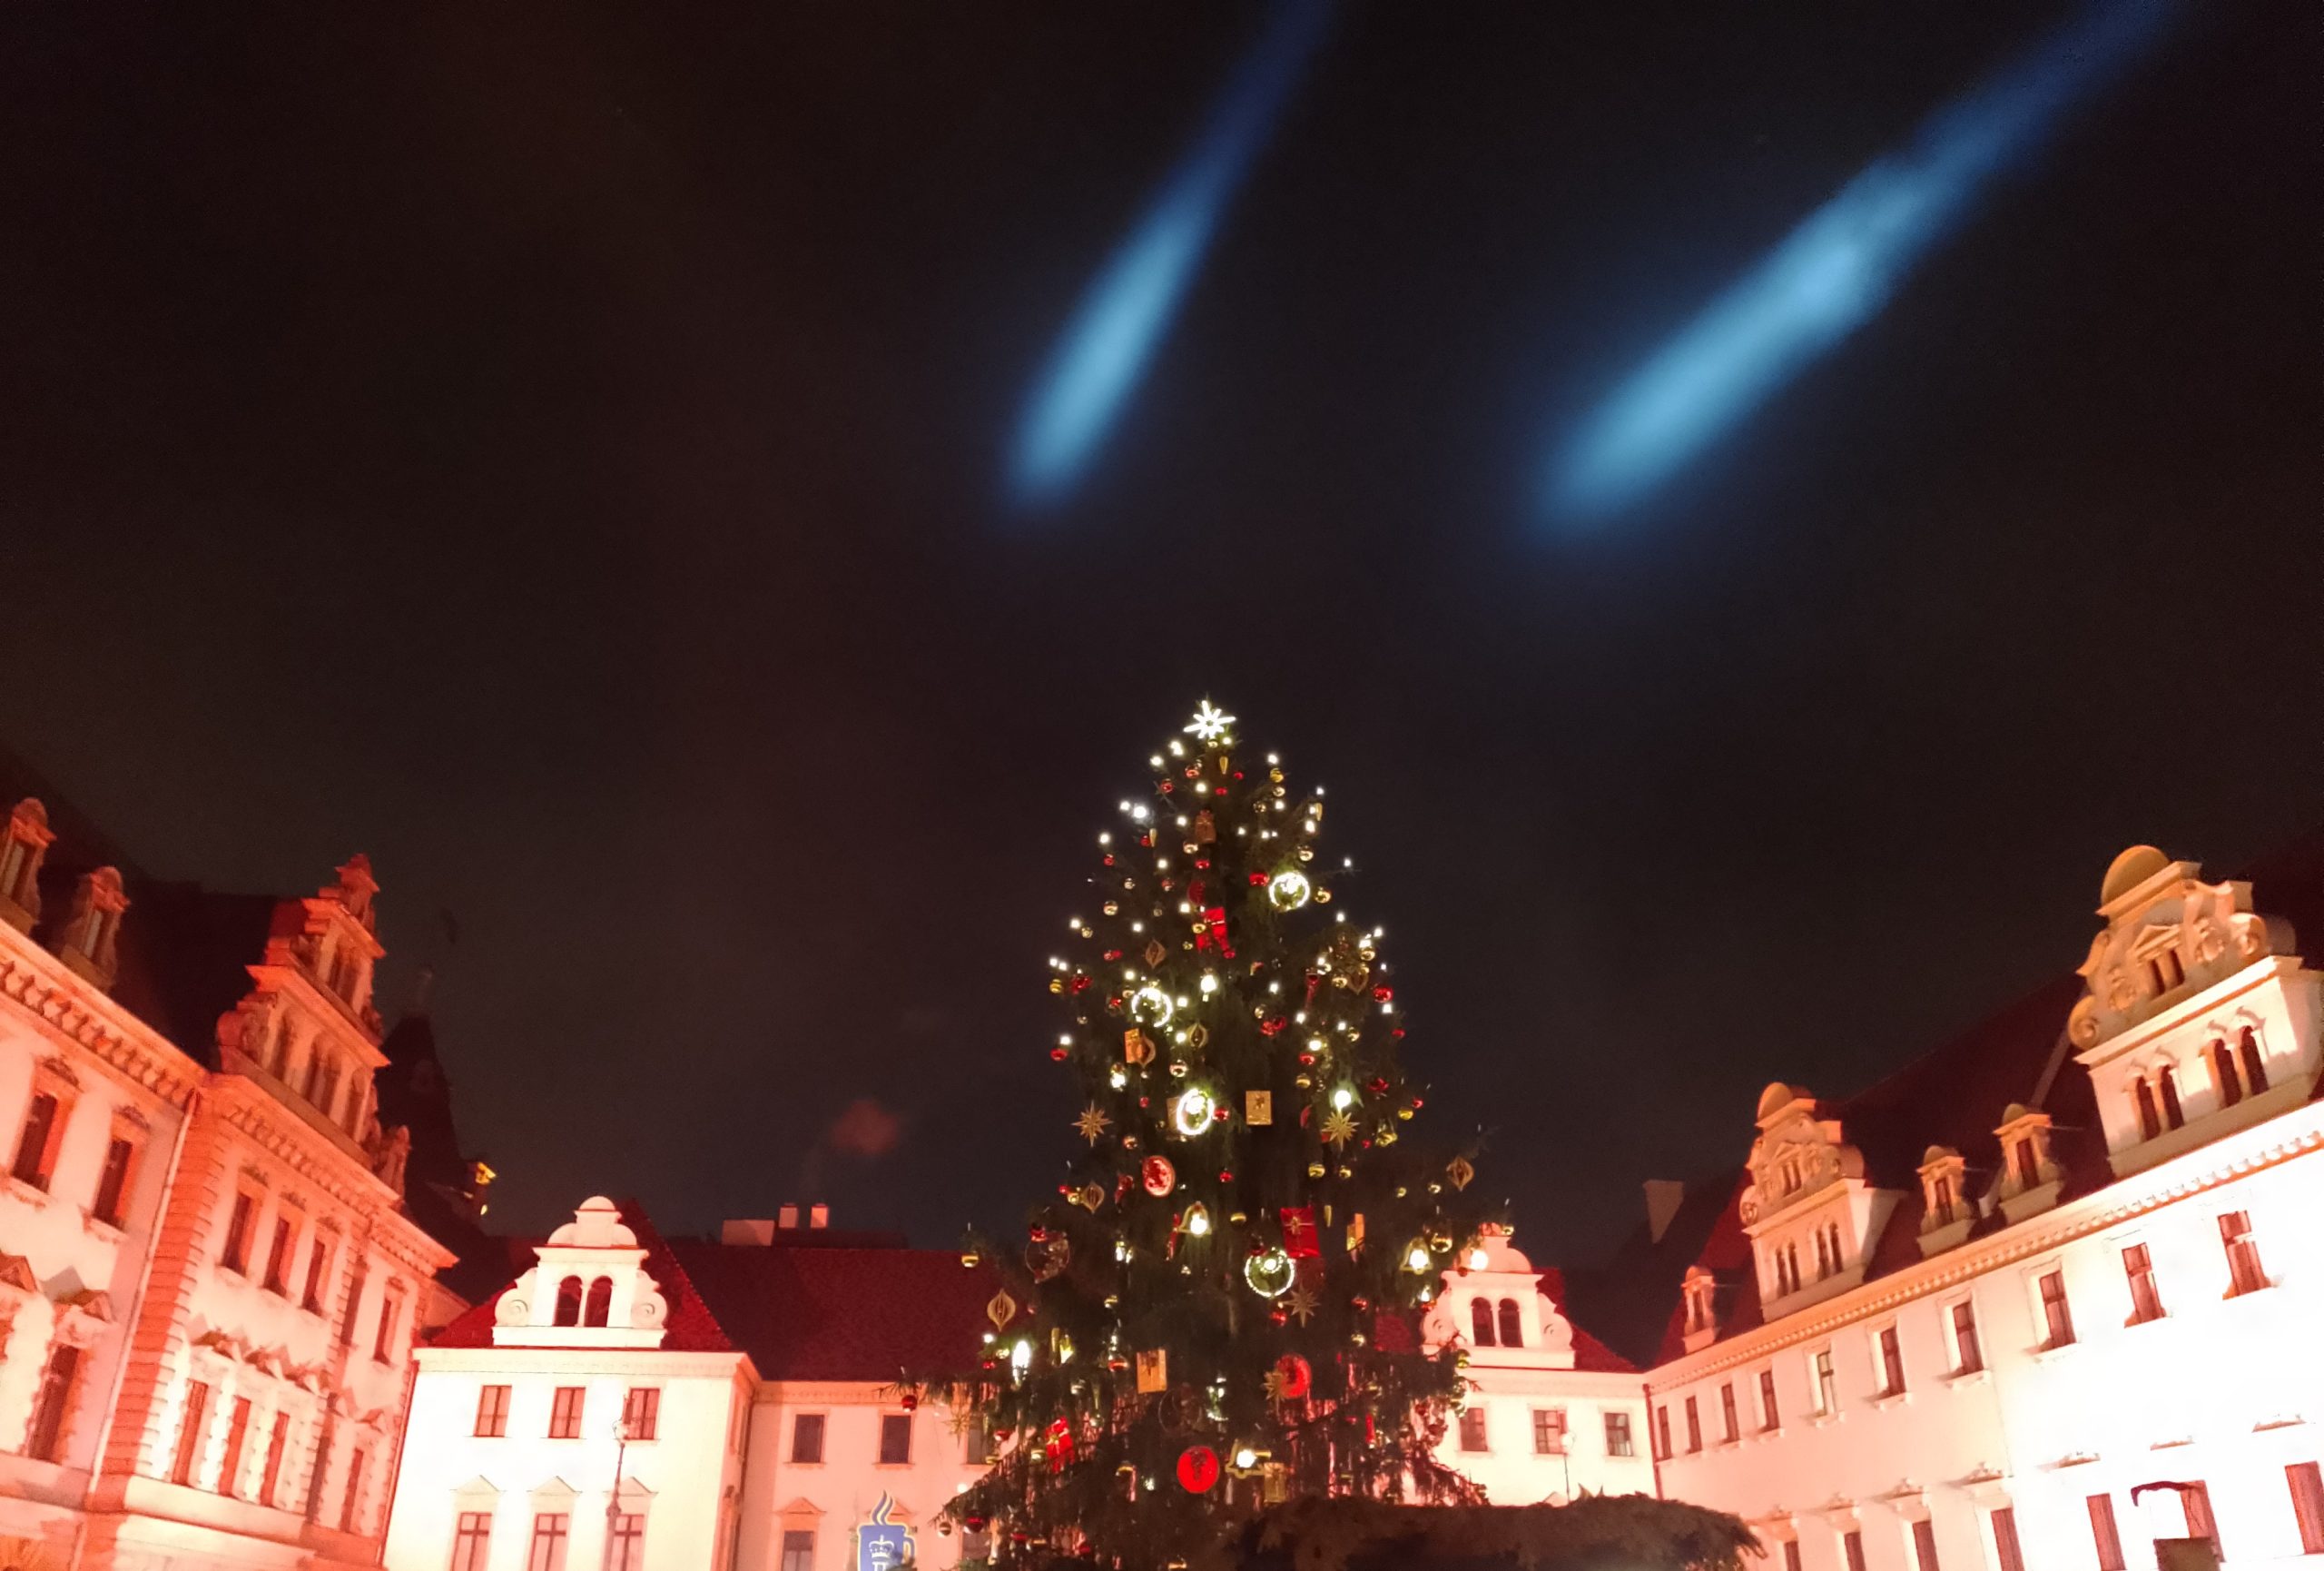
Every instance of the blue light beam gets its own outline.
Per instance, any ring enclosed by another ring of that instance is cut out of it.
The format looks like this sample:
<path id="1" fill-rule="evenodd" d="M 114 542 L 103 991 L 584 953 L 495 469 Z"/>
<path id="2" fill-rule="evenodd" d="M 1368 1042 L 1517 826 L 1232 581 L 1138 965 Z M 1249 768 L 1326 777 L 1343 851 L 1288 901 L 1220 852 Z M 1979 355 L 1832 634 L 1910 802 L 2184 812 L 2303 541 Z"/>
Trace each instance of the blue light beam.
<path id="1" fill-rule="evenodd" d="M 1009 465 L 1009 489 L 1019 507 L 1046 507 L 1067 496 L 1088 465 L 1145 370 L 1195 276 L 1226 208 L 1247 175 L 1324 31 L 1329 0 L 1279 0 L 1270 25 L 1231 77 L 1195 143 L 1172 172 L 1147 211 L 1088 289 L 1043 370 L 1021 417 Z"/>
<path id="2" fill-rule="evenodd" d="M 1600 520 L 1641 498 L 1712 444 L 1763 401 L 1882 309 L 1916 261 L 1966 218 L 1971 203 L 1992 179 L 2033 153 L 2063 113 L 2128 64 L 2161 30 L 2168 10 L 2164 0 L 2097 4 L 1924 123 L 1909 148 L 1867 166 L 1613 390 L 1553 460 L 1544 496 L 1548 512 L 1576 522 Z"/>

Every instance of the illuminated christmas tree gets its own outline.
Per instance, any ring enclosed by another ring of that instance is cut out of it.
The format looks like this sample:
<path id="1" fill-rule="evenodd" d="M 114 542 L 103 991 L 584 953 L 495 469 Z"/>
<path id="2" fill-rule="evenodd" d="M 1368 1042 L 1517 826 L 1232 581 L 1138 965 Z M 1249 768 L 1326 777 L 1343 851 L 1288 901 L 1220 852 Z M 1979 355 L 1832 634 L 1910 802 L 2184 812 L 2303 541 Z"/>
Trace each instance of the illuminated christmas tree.
<path id="1" fill-rule="evenodd" d="M 1482 1219 L 1465 1199 L 1470 1161 L 1423 1157 L 1405 1137 L 1423 1099 L 1401 1063 L 1404 1018 L 1382 953 L 1382 932 L 1354 921 L 1334 884 L 1348 865 L 1323 855 L 1324 792 L 1295 796 L 1275 756 L 1246 753 L 1229 716 L 1205 702 L 1181 736 L 1152 758 L 1151 792 L 1121 803 L 1119 825 L 1098 836 L 1096 872 L 1049 983 L 1064 1013 L 1051 1055 L 1079 1081 L 1083 1100 L 1058 1200 L 1039 1210 L 1022 1244 L 975 1246 L 996 1260 L 1007 1285 L 989 1308 L 993 1329 L 980 1378 L 950 1394 L 989 1422 L 1000 1458 L 947 1513 L 970 1551 L 1016 1566 L 1073 1554 L 1132 1571 L 1158 1571 L 1201 1554 L 1235 1519 L 1286 1497 L 1472 1498 L 1467 1486 L 1431 1457 L 1462 1386 L 1458 1353 L 1421 1350 L 1418 1317 Z"/>

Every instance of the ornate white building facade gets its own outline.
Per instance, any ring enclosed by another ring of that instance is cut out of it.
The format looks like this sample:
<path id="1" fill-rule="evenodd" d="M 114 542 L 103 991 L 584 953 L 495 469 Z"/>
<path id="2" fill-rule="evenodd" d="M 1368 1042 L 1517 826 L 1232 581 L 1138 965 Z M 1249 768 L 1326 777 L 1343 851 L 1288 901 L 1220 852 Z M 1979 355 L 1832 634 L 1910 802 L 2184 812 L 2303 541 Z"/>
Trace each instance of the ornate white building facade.
<path id="1" fill-rule="evenodd" d="M 401 1140 L 375 1119 L 371 1076 L 382 1061 L 371 998 L 376 885 L 359 855 L 312 897 L 223 895 L 147 878 L 64 804 L 23 791 L 22 768 L 0 757 L 6 815 L 0 835 L 0 1565 L 29 1571 L 352 1566 L 376 1564 L 402 1408 L 414 1310 L 447 1255 L 401 1213 Z"/>
<path id="2" fill-rule="evenodd" d="M 1433 1349 L 1452 1345 L 1466 1351 L 1471 1390 L 1438 1447 L 1439 1459 L 1484 1489 L 1490 1502 L 1502 1506 L 1564 1501 L 1583 1494 L 1652 1494 L 1655 1484 L 1642 1381 L 1638 1369 L 1571 1321 L 1558 1300 L 1563 1287 L 1558 1273 L 1540 1270 L 1513 1246 L 1507 1229 L 1493 1229 L 1461 1267 L 1449 1273 L 1422 1327 L 1424 1344 Z"/>
<path id="3" fill-rule="evenodd" d="M 932 1569 L 957 1565 L 962 1542 L 934 1528 L 936 1512 L 984 1467 L 989 1442 L 939 1407 L 901 1400 L 896 1384 L 906 1370 L 967 1365 L 978 1356 L 991 1276 L 963 1269 L 958 1253 L 907 1250 L 886 1237 L 831 1232 L 821 1215 L 729 1224 L 721 1241 L 663 1240 L 638 1210 L 592 1198 L 539 1249 L 533 1267 L 419 1351 L 411 1418 L 384 1562 L 390 1571 L 881 1571 L 906 1557 Z"/>
<path id="4" fill-rule="evenodd" d="M 1663 1493 L 1738 1513 L 1762 1533 L 1786 1571 L 2152 1571 L 2162 1558 L 2216 1553 L 2229 1567 L 2324 1561 L 2324 1362 L 2309 1350 L 2324 1312 L 2324 998 L 2284 916 L 2324 921 L 2324 855 L 2314 846 L 2221 884 L 2147 846 L 2126 851 L 2104 877 L 2098 934 L 2079 973 L 1851 1101 L 1833 1106 L 1780 1082 L 1761 1096 L 1748 1169 L 1720 1208 L 1702 1208 L 1662 1356 L 1646 1376 Z"/>

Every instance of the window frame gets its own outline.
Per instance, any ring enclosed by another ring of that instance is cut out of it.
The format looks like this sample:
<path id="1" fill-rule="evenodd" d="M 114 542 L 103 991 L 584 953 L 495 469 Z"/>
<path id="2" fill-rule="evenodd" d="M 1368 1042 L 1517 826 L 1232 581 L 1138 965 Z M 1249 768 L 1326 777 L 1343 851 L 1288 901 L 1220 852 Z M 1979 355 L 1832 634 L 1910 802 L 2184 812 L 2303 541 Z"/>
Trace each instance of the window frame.
<path id="1" fill-rule="evenodd" d="M 2065 1280 L 2063 1261 L 2055 1259 L 2029 1270 L 2028 1276 L 2034 1291 L 2038 1327 L 2045 1337 L 2036 1350 L 2044 1352 L 2075 1345 L 2079 1342 L 2073 1319 L 2070 1292 Z M 2051 1285 L 2057 1285 L 2053 1297 Z"/>
<path id="2" fill-rule="evenodd" d="M 495 1511 L 455 1511 L 453 1547 L 449 1562 L 450 1571 L 488 1571 L 492 1532 Z"/>
<path id="3" fill-rule="evenodd" d="M 2217 1223 L 2229 1271 L 2229 1288 L 2223 1298 L 2233 1299 L 2267 1289 L 2274 1285 L 2268 1274 L 2259 1249 L 2249 1209 L 2219 1212 Z"/>
<path id="4" fill-rule="evenodd" d="M 1982 1344 L 1982 1331 L 1978 1322 L 1974 1295 L 1965 1295 L 1951 1300 L 1945 1305 L 1946 1333 L 1953 1350 L 1953 1375 L 1957 1378 L 1981 1373 L 1986 1368 Z"/>
<path id="5" fill-rule="evenodd" d="M 1735 1444 L 1740 1437 L 1738 1403 L 1735 1392 L 1733 1379 L 1721 1383 L 1721 1407 L 1724 1433 L 1722 1444 Z"/>
<path id="6" fill-rule="evenodd" d="M 1464 1455 L 1490 1455 L 1490 1438 L 1485 1408 L 1481 1405 L 1472 1405 L 1462 1408 L 1458 1417 L 1457 1431 L 1459 1450 Z"/>
<path id="7" fill-rule="evenodd" d="M 1815 1416 L 1821 1418 L 1837 1416 L 1839 1406 L 1836 1363 L 1831 1344 L 1827 1342 L 1807 1351 L 1811 1389 L 1817 1404 Z"/>
<path id="8" fill-rule="evenodd" d="M 86 1360 L 83 1348 L 61 1339 L 53 1344 L 42 1364 L 24 1439 L 23 1454 L 32 1459 L 50 1463 L 61 1463 Z"/>
<path id="9" fill-rule="evenodd" d="M 135 1131 L 117 1120 L 112 1131 L 89 1209 L 91 1218 L 103 1225 L 119 1230 L 124 1227 L 143 1146 Z"/>
<path id="10" fill-rule="evenodd" d="M 2164 1319 L 2167 1313 L 2160 1295 L 2151 1250 L 2143 1239 L 2135 1237 L 2117 1242 L 2124 1275 L 2125 1288 L 2130 1296 L 2131 1312 L 2125 1326 L 2147 1324 Z"/>
<path id="11" fill-rule="evenodd" d="M 822 1410 L 794 1413 L 787 1459 L 789 1466 L 820 1467 L 824 1465 L 829 1440 L 828 1414 Z M 801 1442 L 803 1426 L 811 1419 L 812 1423 L 815 1442 L 812 1457 L 801 1455 Z"/>
<path id="12" fill-rule="evenodd" d="M 657 1385 L 631 1386 L 625 1389 L 622 1413 L 622 1422 L 628 1442 L 632 1444 L 652 1443 L 658 1438 L 658 1417 L 662 1388 Z"/>
<path id="13" fill-rule="evenodd" d="M 478 1403 L 471 1437 L 482 1438 L 507 1438 L 507 1423 L 512 1389 L 509 1384 L 479 1384 Z"/>
<path id="14" fill-rule="evenodd" d="M 198 1487 L 202 1449 L 206 1448 L 206 1432 L 212 1390 L 209 1381 L 189 1379 L 180 1412 L 180 1429 L 172 1457 L 169 1481 L 181 1487 Z"/>
<path id="15" fill-rule="evenodd" d="M 2302 1546 L 2303 1555 L 2324 1555 L 2324 1471 L 2315 1460 L 2287 1464 L 2284 1470 Z"/>
<path id="16" fill-rule="evenodd" d="M 1892 1319 L 1873 1329 L 1872 1348 L 1881 1381 L 1876 1398 L 1883 1399 L 1904 1396 L 1909 1388 L 1901 1347 L 1901 1336 L 1897 1322 Z"/>
<path id="17" fill-rule="evenodd" d="M 525 1571 L 564 1571 L 570 1546 L 572 1513 L 568 1511 L 537 1511 L 533 1514 L 531 1533 L 528 1536 Z"/>
<path id="18" fill-rule="evenodd" d="M 1608 1410 L 1602 1414 L 1605 1444 L 1609 1457 L 1635 1457 L 1635 1438 L 1632 1429 L 1631 1414 L 1625 1410 Z"/>
<path id="19" fill-rule="evenodd" d="M 2085 1497 L 2085 1507 L 2091 1527 L 2098 1571 L 2127 1571 L 2117 1514 L 2114 1509 L 2112 1495 L 2109 1492 L 2093 1494 Z"/>
<path id="20" fill-rule="evenodd" d="M 244 1280 L 248 1279 L 251 1238 L 257 1229 L 261 1201 L 259 1193 L 251 1188 L 238 1185 L 227 1217 L 226 1227 L 218 1259 L 219 1268 Z"/>
<path id="21" fill-rule="evenodd" d="M 1701 1425 L 1698 1397 L 1690 1392 L 1683 1398 L 1683 1410 L 1688 1439 L 1688 1451 L 1689 1455 L 1699 1454 L 1703 1447 Z"/>
<path id="22" fill-rule="evenodd" d="M 586 1385 L 553 1387 L 551 1411 L 545 1438 L 553 1440 L 576 1440 L 582 1438 L 587 1406 L 587 1388 Z"/>
<path id="23" fill-rule="evenodd" d="M 1781 1428 L 1781 1418 L 1775 1369 L 1771 1364 L 1762 1367 L 1758 1372 L 1758 1387 L 1761 1413 L 1761 1433 L 1777 1433 Z"/>
<path id="24" fill-rule="evenodd" d="M 1532 1408 L 1531 1412 L 1533 1454 L 1537 1456 L 1563 1456 L 1568 1454 L 1566 1409 L 1561 1406 Z"/>

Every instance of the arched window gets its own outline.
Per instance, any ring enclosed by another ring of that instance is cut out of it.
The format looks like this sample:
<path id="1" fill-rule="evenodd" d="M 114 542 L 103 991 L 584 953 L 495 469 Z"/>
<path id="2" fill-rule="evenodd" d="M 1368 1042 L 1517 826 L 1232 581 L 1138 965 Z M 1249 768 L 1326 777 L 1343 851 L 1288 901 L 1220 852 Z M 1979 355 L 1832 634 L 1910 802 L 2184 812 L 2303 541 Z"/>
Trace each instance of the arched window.
<path id="1" fill-rule="evenodd" d="M 1818 1228 L 1815 1235 L 1815 1244 L 1817 1262 L 1817 1278 L 1820 1280 L 1829 1276 L 1831 1270 L 1827 1238 L 1824 1230 Z"/>
<path id="2" fill-rule="evenodd" d="M 2256 1095 L 2268 1090 L 2269 1086 L 2263 1058 L 2255 1031 L 2247 1025 L 2240 1031 L 2238 1052 L 2247 1089 L 2250 1094 Z"/>
<path id="3" fill-rule="evenodd" d="M 1505 1299 L 1499 1303 L 1499 1327 L 1501 1342 L 1503 1346 L 1515 1348 L 1523 1346 L 1521 1323 L 1516 1299 Z"/>
<path id="4" fill-rule="evenodd" d="M 2172 1070 L 2167 1066 L 2158 1072 L 2157 1080 L 2167 1127 L 2174 1131 L 2183 1126 L 2184 1117 Z"/>
<path id="5" fill-rule="evenodd" d="M 1488 1300 L 1479 1297 L 1472 1300 L 1472 1342 L 1477 1347 L 1495 1346 L 1494 1324 L 1492 1306 Z"/>
<path id="6" fill-rule="evenodd" d="M 588 1290 L 586 1314 L 582 1324 L 589 1327 L 603 1327 L 607 1326 L 613 1286 L 610 1277 L 601 1276 L 592 1281 Z"/>
<path id="7" fill-rule="evenodd" d="M 2242 1099 L 2243 1088 L 2233 1054 L 2223 1041 L 2215 1040 L 2208 1046 L 2207 1052 L 2220 1096 L 2220 1104 L 2222 1108 L 2234 1105 Z"/>
<path id="8" fill-rule="evenodd" d="M 557 1326 L 578 1326 L 581 1322 L 583 1284 L 579 1276 L 568 1276 L 561 1281 L 558 1288 L 553 1323 Z"/>
<path id="9" fill-rule="evenodd" d="M 2162 1132 L 2161 1119 L 2152 1088 L 2143 1077 L 2132 1082 L 2138 1114 L 2143 1139 L 2152 1140 Z"/>

